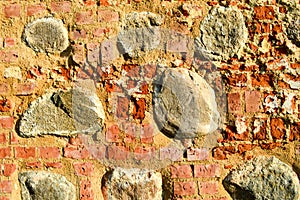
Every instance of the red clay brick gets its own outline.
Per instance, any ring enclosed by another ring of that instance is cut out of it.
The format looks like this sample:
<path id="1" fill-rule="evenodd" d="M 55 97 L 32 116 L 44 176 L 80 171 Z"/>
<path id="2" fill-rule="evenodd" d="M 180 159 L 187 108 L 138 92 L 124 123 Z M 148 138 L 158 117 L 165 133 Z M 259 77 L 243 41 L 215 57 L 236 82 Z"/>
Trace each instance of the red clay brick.
<path id="1" fill-rule="evenodd" d="M 14 118 L 9 116 L 1 116 L 0 119 L 0 128 L 5 129 L 12 129 L 14 125 Z"/>
<path id="2" fill-rule="evenodd" d="M 23 158 L 25 159 L 30 158 L 34 158 L 36 153 L 36 148 L 34 147 L 15 147 L 15 158 Z"/>
<path id="3" fill-rule="evenodd" d="M 52 12 L 61 13 L 67 13 L 71 12 L 72 4 L 70 1 L 64 1 L 60 2 L 52 2 L 51 5 L 51 10 Z"/>
<path id="4" fill-rule="evenodd" d="M 5 17 L 20 17 L 21 13 L 21 6 L 18 4 L 11 4 L 9 5 L 8 5 L 4 7 L 4 11 Z"/>
<path id="5" fill-rule="evenodd" d="M 291 125 L 291 130 L 289 140 L 292 141 L 300 141 L 300 122 L 298 122 Z"/>
<path id="6" fill-rule="evenodd" d="M 84 147 L 78 146 L 76 147 L 68 146 L 64 148 L 64 157 L 68 158 L 79 159 L 85 159 L 90 157 L 89 151 Z"/>
<path id="7" fill-rule="evenodd" d="M 3 193 L 12 193 L 12 181 L 8 180 L 3 180 L 5 181 L 0 181 L 0 194 Z"/>
<path id="8" fill-rule="evenodd" d="M 0 83 L 0 95 L 8 95 L 9 94 L 11 90 L 10 85 L 9 85 L 6 83 Z"/>
<path id="9" fill-rule="evenodd" d="M 217 164 L 209 164 L 207 165 L 195 165 L 194 168 L 194 174 L 195 178 L 209 178 L 220 177 L 220 166 Z"/>
<path id="10" fill-rule="evenodd" d="M 12 175 L 16 170 L 17 169 L 17 165 L 15 164 L 4 164 L 4 166 L 3 175 L 8 177 Z"/>
<path id="11" fill-rule="evenodd" d="M 229 93 L 227 97 L 228 101 L 228 111 L 231 112 L 241 112 L 242 110 L 242 106 L 241 97 L 240 93 Z"/>
<path id="12" fill-rule="evenodd" d="M 25 96 L 33 94 L 33 93 L 35 89 L 35 84 L 31 82 L 27 82 L 29 83 L 14 83 L 13 88 L 14 86 L 14 91 L 16 95 Z"/>
<path id="13" fill-rule="evenodd" d="M 42 163 L 37 161 L 38 162 L 27 162 L 25 166 L 27 167 L 25 168 L 32 169 L 41 169 L 42 167 Z"/>
<path id="14" fill-rule="evenodd" d="M 258 6 L 254 8 L 254 10 L 255 16 L 254 16 L 256 19 L 263 20 L 267 19 L 272 20 L 274 19 L 274 8 L 271 6 Z"/>
<path id="15" fill-rule="evenodd" d="M 252 86 L 263 87 L 269 87 L 273 86 L 273 75 L 271 74 L 260 74 L 254 73 L 251 77 L 252 82 Z"/>
<path id="16" fill-rule="evenodd" d="M 173 165 L 170 167 L 171 171 L 171 178 L 192 178 L 192 169 L 190 165 Z"/>
<path id="17" fill-rule="evenodd" d="M 39 149 L 41 159 L 42 158 L 60 158 L 60 148 L 56 147 L 40 147 Z"/>
<path id="18" fill-rule="evenodd" d="M 92 185 L 91 181 L 87 180 L 83 180 L 81 181 L 80 182 L 80 200 L 94 200 L 94 193 L 92 189 Z"/>
<path id="19" fill-rule="evenodd" d="M 8 38 L 5 38 L 4 43 L 4 47 L 13 47 L 15 44 L 15 39 L 10 37 L 6 37 Z"/>
<path id="20" fill-rule="evenodd" d="M 27 7 L 27 16 L 31 16 L 41 13 L 46 10 L 46 8 L 45 4 L 34 4 L 36 5 L 31 5 Z"/>
<path id="21" fill-rule="evenodd" d="M 74 163 L 73 165 L 75 170 L 75 174 L 78 175 L 87 176 L 91 176 L 91 175 L 93 171 L 94 167 L 93 163 L 89 162 L 84 162 L 86 163 Z"/>
<path id="22" fill-rule="evenodd" d="M 108 23 L 113 22 L 118 22 L 119 20 L 119 16 L 118 12 L 113 11 L 109 10 L 99 10 L 98 13 L 98 21 L 100 22 L 104 22 Z"/>
<path id="23" fill-rule="evenodd" d="M 109 142 L 120 142 L 120 131 L 118 125 L 113 125 L 109 127 L 108 127 L 106 131 L 106 141 Z"/>
<path id="24" fill-rule="evenodd" d="M 245 74 L 231 74 L 229 75 L 228 75 L 226 79 L 227 79 L 227 83 L 232 86 L 237 87 L 245 87 L 247 84 L 247 75 Z"/>
<path id="25" fill-rule="evenodd" d="M 275 139 L 283 139 L 284 135 L 285 137 L 286 130 L 283 119 L 277 118 L 272 118 L 270 123 L 271 129 L 271 134 L 274 140 Z"/>
<path id="26" fill-rule="evenodd" d="M 6 143 L 7 139 L 6 138 L 6 134 L 2 133 L 0 135 L 0 145 L 2 142 L 2 144 Z"/>
<path id="27" fill-rule="evenodd" d="M 245 97 L 246 111 L 247 113 L 252 112 L 258 112 L 260 108 L 261 104 L 261 93 L 258 91 L 245 91 Z"/>
<path id="28" fill-rule="evenodd" d="M 191 181 L 187 182 L 175 182 L 174 185 L 174 195 L 192 195 L 196 194 L 196 183 L 194 182 Z"/>
<path id="29" fill-rule="evenodd" d="M 140 160 L 148 160 L 152 159 L 155 155 L 155 147 L 136 147 L 134 151 L 134 153 L 135 159 Z"/>
<path id="30" fill-rule="evenodd" d="M 62 168 L 63 166 L 64 165 L 60 162 L 45 162 L 45 164 L 44 164 L 46 168 Z"/>
<path id="31" fill-rule="evenodd" d="M 84 12 L 76 13 L 75 18 L 76 24 L 81 25 L 92 24 L 96 21 L 94 19 L 95 15 L 94 17 L 94 12 L 91 10 Z"/>
<path id="32" fill-rule="evenodd" d="M 165 148 L 160 148 L 160 160 L 166 160 L 177 161 L 181 161 L 183 158 L 183 151 L 180 149 L 173 147 L 163 147 Z"/>
<path id="33" fill-rule="evenodd" d="M 129 149 L 125 147 L 121 146 L 116 146 L 110 145 L 112 146 L 108 146 L 107 153 L 108 159 L 119 160 L 126 160 L 128 158 L 129 154 Z"/>
<path id="34" fill-rule="evenodd" d="M 117 105 L 116 116 L 121 119 L 128 119 L 129 112 L 129 108 L 130 102 L 128 98 L 126 97 L 118 97 L 117 101 Z"/>
<path id="35" fill-rule="evenodd" d="M 0 112 L 8 112 L 12 110 L 13 108 L 13 102 L 9 99 L 4 99 L 0 100 Z"/>
<path id="36" fill-rule="evenodd" d="M 145 118 L 146 104 L 146 100 L 143 98 L 141 98 L 137 100 L 135 98 L 134 101 L 134 105 L 132 115 L 134 119 L 144 120 L 143 119 Z"/>
<path id="37" fill-rule="evenodd" d="M 6 158 L 10 158 L 11 156 L 11 148 L 9 147 L 3 147 L 1 148 L 0 149 L 0 157 L 1 159 Z"/>
<path id="38" fill-rule="evenodd" d="M 207 160 L 209 155 L 209 153 L 207 149 L 203 148 L 189 148 L 187 151 L 187 157 L 188 161 L 194 161 L 203 160 Z"/>
<path id="39" fill-rule="evenodd" d="M 220 160 L 224 160 L 227 159 L 227 155 L 230 155 L 235 153 L 236 151 L 234 146 L 221 146 L 223 147 L 218 147 L 213 149 L 213 155 L 214 159 Z"/>
<path id="40" fill-rule="evenodd" d="M 217 194 L 218 192 L 218 182 L 199 182 L 199 190 L 201 195 L 209 194 L 210 195 Z"/>

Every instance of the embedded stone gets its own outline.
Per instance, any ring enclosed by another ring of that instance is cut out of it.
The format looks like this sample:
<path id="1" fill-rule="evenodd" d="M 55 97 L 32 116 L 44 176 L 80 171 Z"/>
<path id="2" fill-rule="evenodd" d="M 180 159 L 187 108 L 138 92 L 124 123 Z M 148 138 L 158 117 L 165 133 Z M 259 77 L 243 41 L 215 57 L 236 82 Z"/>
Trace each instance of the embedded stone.
<path id="1" fill-rule="evenodd" d="M 122 31 L 118 35 L 117 40 L 118 48 L 121 54 L 127 54 L 131 57 L 138 57 L 140 52 L 150 51 L 158 47 L 159 43 L 160 45 L 161 35 L 160 29 L 158 26 L 162 24 L 164 20 L 162 16 L 149 12 L 144 12 L 136 13 L 138 12 L 133 12 L 126 15 L 122 27 Z"/>
<path id="2" fill-rule="evenodd" d="M 209 53 L 211 58 L 217 59 L 219 58 L 223 59 L 227 59 L 239 53 L 239 52 L 245 44 L 248 36 L 248 33 L 242 13 L 236 8 L 219 6 L 213 8 L 210 12 L 203 20 L 200 26 L 201 35 L 195 40 L 196 51 L 203 51 L 203 49 Z"/>
<path id="3" fill-rule="evenodd" d="M 47 200 L 76 200 L 76 191 L 74 185 L 67 180 L 64 176 L 57 174 L 41 171 L 30 171 L 24 172 L 19 174 L 19 180 L 21 187 L 21 192 L 22 200 L 42 200 L 40 199 Z"/>
<path id="4" fill-rule="evenodd" d="M 49 53 L 60 52 L 64 51 L 68 46 L 69 45 L 68 36 L 68 32 L 64 25 L 62 21 L 51 17 L 47 17 L 45 18 L 41 18 L 34 21 L 26 25 L 23 35 L 23 39 L 27 44 L 32 49 L 37 52 L 45 52 Z"/>
<path id="5" fill-rule="evenodd" d="M 296 173 L 292 169 L 290 166 L 284 163 L 278 159 L 274 157 L 269 157 L 260 156 L 239 166 L 233 171 L 223 180 L 223 184 L 226 190 L 230 193 L 231 197 L 235 200 L 266 200 L 264 199 L 273 200 L 283 199 L 288 200 L 298 200 L 300 197 L 300 187 L 299 180 Z"/>
<path id="6" fill-rule="evenodd" d="M 9 68 L 5 68 L 3 74 L 4 78 L 13 78 L 21 80 L 22 78 L 22 73 L 20 68 L 18 67 L 7 67 Z"/>
<path id="7" fill-rule="evenodd" d="M 129 200 L 127 199 L 134 200 L 146 199 L 157 200 L 162 200 L 162 177 L 160 173 L 154 171 L 142 169 L 137 169 L 133 168 L 129 169 L 117 168 L 103 176 L 103 181 L 102 190 L 103 196 L 105 200 L 121 200 L 119 199 Z"/>
<path id="8" fill-rule="evenodd" d="M 196 73 L 183 68 L 170 68 L 165 70 L 157 80 L 156 79 L 154 84 L 153 107 L 155 120 L 161 132 L 169 137 L 181 139 L 188 138 L 194 138 L 199 135 L 205 135 L 216 130 L 218 126 L 219 114 L 215 98 L 215 93 L 208 83 L 200 76 Z"/>
<path id="9" fill-rule="evenodd" d="M 297 46 L 300 47 L 300 18 L 299 9 L 295 8 L 292 12 L 289 12 L 286 16 L 285 21 L 288 23 L 284 23 L 285 27 L 285 32 L 289 40 Z"/>
<path id="10" fill-rule="evenodd" d="M 105 117 L 104 111 L 101 102 L 95 93 L 87 93 L 77 88 L 75 88 L 68 91 L 59 91 L 55 93 L 48 93 L 39 98 L 35 101 L 31 103 L 29 107 L 25 112 L 20 121 L 19 126 L 19 134 L 24 137 L 33 137 L 39 135 L 49 135 L 68 136 L 79 133 L 95 133 L 102 130 L 102 123 Z"/>

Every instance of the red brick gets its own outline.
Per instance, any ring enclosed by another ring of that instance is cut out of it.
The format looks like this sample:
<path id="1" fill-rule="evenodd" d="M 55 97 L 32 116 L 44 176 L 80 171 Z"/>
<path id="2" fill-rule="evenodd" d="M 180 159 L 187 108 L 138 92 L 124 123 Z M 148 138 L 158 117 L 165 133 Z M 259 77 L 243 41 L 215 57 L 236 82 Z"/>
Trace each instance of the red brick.
<path id="1" fill-rule="evenodd" d="M 196 183 L 194 182 L 191 181 L 187 182 L 175 182 L 174 185 L 174 195 L 192 195 L 196 194 Z"/>
<path id="2" fill-rule="evenodd" d="M 245 74 L 231 74 L 227 76 L 226 79 L 228 84 L 235 87 L 245 87 L 247 84 L 247 75 Z"/>
<path id="3" fill-rule="evenodd" d="M 34 147 L 15 147 L 15 158 L 23 158 L 25 159 L 30 158 L 34 158 L 36 153 L 36 148 Z"/>
<path id="4" fill-rule="evenodd" d="M 236 151 L 234 146 L 223 146 L 221 147 L 217 147 L 213 149 L 213 155 L 214 159 L 220 160 L 224 160 L 228 158 L 227 155 L 230 155 L 235 153 Z"/>
<path id="5" fill-rule="evenodd" d="M 209 178 L 220 177 L 220 166 L 217 164 L 209 164 L 207 165 L 195 165 L 194 168 L 194 174 L 195 178 Z"/>
<path id="6" fill-rule="evenodd" d="M 94 200 L 94 193 L 92 189 L 92 185 L 91 181 L 87 180 L 83 180 L 81 181 L 80 182 L 80 200 Z"/>
<path id="7" fill-rule="evenodd" d="M 108 159 L 117 160 L 126 160 L 128 158 L 129 154 L 129 149 L 125 147 L 121 146 L 117 146 L 109 145 L 107 151 L 107 155 Z"/>
<path id="8" fill-rule="evenodd" d="M 127 64 L 122 66 L 122 71 L 123 69 L 126 73 L 126 77 L 130 77 L 131 78 L 136 77 L 140 77 L 140 75 L 141 67 L 135 64 Z"/>
<path id="9" fill-rule="evenodd" d="M 15 132 L 10 132 L 10 144 L 18 144 L 18 138 Z"/>
<path id="10" fill-rule="evenodd" d="M 10 198 L 2 196 L 1 198 L 0 196 L 0 200 L 10 200 Z"/>
<path id="11" fill-rule="evenodd" d="M 113 125 L 109 127 L 108 127 L 106 131 L 106 141 L 109 142 L 120 142 L 120 131 L 118 125 Z"/>
<path id="12" fill-rule="evenodd" d="M 231 141 L 248 141 L 249 139 L 249 133 L 246 129 L 246 131 L 242 133 L 237 132 L 237 129 L 235 125 L 235 127 L 231 126 L 226 126 L 225 133 L 224 131 L 225 137 L 225 139 Z M 236 119 L 236 124 L 241 123 L 245 123 L 248 128 L 248 123 L 243 121 L 243 119 L 239 118 Z"/>
<path id="13" fill-rule="evenodd" d="M 144 143 L 153 143 L 154 131 L 154 130 L 151 124 L 143 124 L 142 127 L 140 136 L 141 138 L 141 142 Z"/>
<path id="14" fill-rule="evenodd" d="M 87 162 L 83 163 L 74 163 L 73 165 L 75 170 L 75 174 L 78 175 L 87 176 L 91 176 L 93 171 L 94 167 L 93 163 Z"/>
<path id="15" fill-rule="evenodd" d="M 4 43 L 4 47 L 13 47 L 15 44 L 15 39 L 13 38 L 7 37 L 9 38 L 5 38 Z"/>
<path id="16" fill-rule="evenodd" d="M 179 149 L 175 147 L 162 147 L 164 148 L 160 148 L 160 160 L 165 160 L 178 161 L 182 161 L 183 157 L 183 150 Z"/>
<path id="17" fill-rule="evenodd" d="M 32 169 L 41 169 L 42 167 L 42 163 L 37 161 L 38 162 L 27 162 L 25 166 L 27 167 L 25 168 Z"/>
<path id="18" fill-rule="evenodd" d="M 31 82 L 27 82 L 29 83 L 14 83 L 13 88 L 14 86 L 14 91 L 16 95 L 25 96 L 33 94 L 33 93 L 35 89 L 35 84 Z"/>
<path id="19" fill-rule="evenodd" d="M 91 10 L 84 12 L 76 13 L 75 18 L 76 24 L 80 25 L 93 24 L 95 22 L 94 17 L 94 12 Z"/>
<path id="20" fill-rule="evenodd" d="M 190 165 L 173 165 L 170 167 L 171 171 L 171 178 L 192 178 L 192 169 Z"/>
<path id="21" fill-rule="evenodd" d="M 1 159 L 6 158 L 10 158 L 11 156 L 11 148 L 9 147 L 3 147 L 1 148 L 0 149 L 0 157 Z"/>
<path id="22" fill-rule="evenodd" d="M 275 149 L 276 147 L 280 147 L 282 144 L 280 142 L 276 143 L 278 142 L 275 142 L 271 143 L 261 143 L 260 146 L 262 149 L 271 150 Z"/>
<path id="23" fill-rule="evenodd" d="M 259 91 L 245 91 L 245 97 L 246 111 L 247 113 L 252 112 L 258 112 L 260 108 L 261 104 L 261 95 Z"/>
<path id="24" fill-rule="evenodd" d="M 152 159 L 155 155 L 155 147 L 136 147 L 134 151 L 134 153 L 135 159 L 140 160 L 148 160 Z"/>
<path id="25" fill-rule="evenodd" d="M 52 12 L 61 13 L 67 13 L 71 12 L 72 4 L 70 1 L 64 1 L 60 2 L 52 2 L 51 5 L 51 10 Z"/>
<path id="26" fill-rule="evenodd" d="M 9 5 L 8 5 L 4 7 L 4 11 L 5 17 L 20 17 L 21 13 L 21 6 L 18 4 L 11 4 Z"/>
<path id="27" fill-rule="evenodd" d="M 6 63 L 10 63 L 10 62 L 12 63 L 17 61 L 18 57 L 18 52 L 14 50 L 1 50 L 0 53 L 0 58 L 2 62 Z"/>
<path id="28" fill-rule="evenodd" d="M 96 4 L 96 1 L 92 0 L 83 0 L 84 5 L 87 6 L 91 6 Z"/>
<path id="29" fill-rule="evenodd" d="M 203 160 L 207 160 L 209 155 L 209 153 L 207 149 L 203 148 L 189 148 L 187 151 L 187 157 L 188 161 L 194 161 Z"/>
<path id="30" fill-rule="evenodd" d="M 130 102 L 128 97 L 118 97 L 117 101 L 117 105 L 116 116 L 121 119 L 128 119 L 129 106 Z"/>
<path id="31" fill-rule="evenodd" d="M 73 40 L 82 39 L 87 37 L 87 34 L 85 30 L 74 30 L 71 34 L 71 39 Z M 82 46 L 84 45 L 75 44 L 75 45 Z"/>
<path id="32" fill-rule="evenodd" d="M 0 100 L 0 112 L 8 112 L 12 110 L 13 108 L 13 102 L 9 99 L 4 99 Z"/>
<path id="33" fill-rule="evenodd" d="M 3 193 L 12 193 L 12 181 L 8 180 L 3 180 L 5 181 L 0 181 L 0 194 Z"/>
<path id="34" fill-rule="evenodd" d="M 259 121 L 260 124 L 256 126 L 254 124 L 253 127 L 253 132 L 254 134 L 253 139 L 258 140 L 265 140 L 267 137 L 267 120 L 265 119 L 261 119 L 263 120 Z"/>
<path id="35" fill-rule="evenodd" d="M 87 148 L 90 153 L 91 154 L 93 158 L 97 159 L 101 159 L 105 158 L 106 154 L 106 146 L 102 145 L 104 146 L 96 145 L 89 145 Z"/>
<path id="36" fill-rule="evenodd" d="M 9 94 L 11 90 L 10 86 L 6 83 L 0 83 L 0 95 L 8 95 Z"/>
<path id="37" fill-rule="evenodd" d="M 118 22 L 119 20 L 119 16 L 118 12 L 113 11 L 109 10 L 99 10 L 98 13 L 98 21 L 100 22 L 104 22 L 108 23 L 113 22 Z"/>
<path id="38" fill-rule="evenodd" d="M 274 8 L 271 6 L 256 6 L 258 7 L 254 7 L 254 15 L 255 13 L 254 17 L 257 19 L 262 20 L 266 19 L 273 20 L 274 18 Z"/>
<path id="39" fill-rule="evenodd" d="M 93 31 L 93 35 L 96 37 L 99 37 L 104 35 L 110 31 L 110 29 L 109 28 L 105 28 L 99 27 L 101 28 L 97 28 Z"/>
<path id="40" fill-rule="evenodd" d="M 12 129 L 14 125 L 14 118 L 9 116 L 1 116 L 0 119 L 0 128 L 5 129 Z"/>
<path id="41" fill-rule="evenodd" d="M 271 74 L 256 74 L 256 73 L 251 76 L 252 84 L 252 86 L 263 87 L 269 87 L 273 86 L 273 75 Z"/>
<path id="42" fill-rule="evenodd" d="M 41 159 L 42 158 L 60 158 L 60 148 L 56 147 L 40 147 L 39 149 Z"/>
<path id="43" fill-rule="evenodd" d="M 145 118 L 146 104 L 146 100 L 143 98 L 139 98 L 141 99 L 134 99 L 134 105 L 132 115 L 134 119 L 144 120 L 143 119 Z"/>
<path id="44" fill-rule="evenodd" d="M 45 164 L 44 164 L 46 168 L 62 168 L 63 166 L 64 165 L 60 162 L 45 162 Z"/>
<path id="45" fill-rule="evenodd" d="M 242 110 L 242 106 L 241 97 L 240 93 L 229 93 L 227 98 L 228 100 L 228 111 L 231 112 L 241 112 Z"/>
<path id="46" fill-rule="evenodd" d="M 87 148 L 80 146 L 75 147 L 69 146 L 68 146 L 64 148 L 64 157 L 68 158 L 79 159 L 85 159 L 90 157 L 90 154 L 88 150 L 87 149 Z"/>
<path id="47" fill-rule="evenodd" d="M 299 69 L 300 67 L 300 63 L 290 63 L 291 68 L 295 69 Z"/>
<path id="48" fill-rule="evenodd" d="M 253 149 L 254 147 L 254 145 L 250 144 L 239 144 L 238 147 L 238 153 L 241 154 L 242 154 Z"/>
<path id="49" fill-rule="evenodd" d="M 3 173 L 3 175 L 8 177 L 12 175 L 16 170 L 17 169 L 17 165 L 15 164 L 4 164 Z"/>
<path id="50" fill-rule="evenodd" d="M 2 142 L 2 144 L 6 143 L 7 139 L 6 138 L 6 134 L 2 133 L 0 135 L 0 145 Z"/>
<path id="51" fill-rule="evenodd" d="M 36 5 L 31 5 L 27 7 L 27 16 L 31 16 L 41 13 L 46 10 L 46 8 L 45 4 L 34 4 Z"/>
<path id="52" fill-rule="evenodd" d="M 109 6 L 110 5 L 109 0 L 100 0 L 100 5 L 103 6 Z"/>
<path id="53" fill-rule="evenodd" d="M 298 123 L 293 123 L 291 126 L 291 128 L 289 140 L 292 141 L 300 141 L 300 122 L 296 122 Z"/>
<path id="54" fill-rule="evenodd" d="M 284 135 L 285 137 L 286 130 L 283 119 L 277 118 L 272 118 L 270 122 L 271 132 L 271 136 L 272 134 L 273 139 L 283 139 Z"/>
<path id="55" fill-rule="evenodd" d="M 144 72 L 144 76 L 148 78 L 153 78 L 156 74 L 156 65 L 152 65 L 148 64 L 149 65 L 144 65 L 142 68 Z"/>
<path id="56" fill-rule="evenodd" d="M 199 187 L 200 195 L 204 195 L 207 194 L 211 195 L 219 193 L 218 192 L 218 183 L 216 182 L 199 182 Z"/>

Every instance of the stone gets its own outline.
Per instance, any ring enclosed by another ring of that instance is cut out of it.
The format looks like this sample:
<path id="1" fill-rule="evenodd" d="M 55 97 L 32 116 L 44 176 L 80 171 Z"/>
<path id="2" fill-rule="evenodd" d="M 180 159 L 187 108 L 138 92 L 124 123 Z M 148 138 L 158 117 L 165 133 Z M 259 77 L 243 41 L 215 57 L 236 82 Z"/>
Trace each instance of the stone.
<path id="1" fill-rule="evenodd" d="M 205 135 L 216 130 L 218 126 L 219 116 L 215 99 L 215 95 L 213 90 L 207 82 L 200 76 L 196 73 L 183 68 L 168 68 L 156 79 L 154 84 L 153 107 L 155 120 L 161 132 L 170 137 L 179 139 L 194 138 L 200 135 Z"/>
<path id="2" fill-rule="evenodd" d="M 27 44 L 32 49 L 37 52 L 45 52 L 50 53 L 61 52 L 65 50 L 68 46 L 69 45 L 68 36 L 68 32 L 63 23 L 61 20 L 50 17 L 45 17 L 47 18 L 41 18 L 34 21 L 26 25 L 23 35 L 23 39 Z"/>
<path id="3" fill-rule="evenodd" d="M 42 200 L 40 199 L 47 200 L 76 200 L 76 191 L 74 185 L 67 180 L 64 176 L 57 174 L 41 171 L 30 171 L 24 172 L 19 174 L 19 180 L 21 187 L 21 192 L 22 200 Z"/>
<path id="4" fill-rule="evenodd" d="M 117 168 L 111 172 L 107 173 L 103 178 L 102 193 L 105 200 L 136 200 L 145 199 L 158 200 L 162 200 L 162 177 L 160 173 L 154 171 L 143 169 L 137 169 L 133 168 L 129 169 Z"/>
<path id="5" fill-rule="evenodd" d="M 138 12 L 133 12 L 126 15 L 125 19 L 122 23 L 122 31 L 118 34 L 117 39 L 117 43 L 120 54 L 127 54 L 131 57 L 138 57 L 141 51 L 144 52 L 149 51 L 155 49 L 159 46 L 161 39 L 161 32 L 158 26 L 162 24 L 165 19 L 160 15 L 155 14 L 150 12 L 144 12 L 136 13 Z"/>
<path id="6" fill-rule="evenodd" d="M 195 39 L 195 51 L 207 51 L 211 58 L 216 59 L 228 59 L 233 56 L 239 53 L 245 44 L 248 36 L 248 32 L 245 23 L 244 18 L 242 14 L 237 8 L 229 7 L 218 6 L 213 8 L 209 13 L 203 20 L 200 26 L 200 31 L 201 33 L 199 37 Z"/>
<path id="7" fill-rule="evenodd" d="M 22 73 L 20 68 L 18 67 L 8 67 L 7 69 L 6 67 L 3 73 L 4 78 L 13 78 L 21 80 L 22 78 Z"/>
<path id="8" fill-rule="evenodd" d="M 19 124 L 19 135 L 25 137 L 34 137 L 40 135 L 49 135 L 68 136 L 80 133 L 95 133 L 102 130 L 102 124 L 105 116 L 101 101 L 100 101 L 95 93 L 84 91 L 83 88 L 74 88 L 68 91 L 60 91 L 53 93 L 47 93 L 30 104 L 29 108 L 25 112 L 22 117 Z"/>
<path id="9" fill-rule="evenodd" d="M 292 12 L 289 12 L 286 16 L 284 21 L 287 23 L 284 23 L 285 30 L 285 34 L 286 34 L 289 40 L 297 46 L 300 47 L 300 18 L 299 9 L 295 8 Z"/>
<path id="10" fill-rule="evenodd" d="M 260 156 L 239 166 L 235 170 L 231 171 L 223 181 L 224 186 L 234 200 L 266 200 L 264 199 L 273 200 L 283 199 L 288 200 L 299 200 L 300 196 L 300 187 L 299 180 L 296 173 L 292 169 L 290 166 L 284 163 L 275 157 L 270 157 Z"/>

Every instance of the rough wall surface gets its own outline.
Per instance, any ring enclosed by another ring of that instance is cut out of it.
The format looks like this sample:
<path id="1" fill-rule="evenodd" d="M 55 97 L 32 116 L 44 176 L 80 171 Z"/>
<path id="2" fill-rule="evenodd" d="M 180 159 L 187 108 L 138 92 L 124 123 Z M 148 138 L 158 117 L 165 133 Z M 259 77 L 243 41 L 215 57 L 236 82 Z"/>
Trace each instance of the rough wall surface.
<path id="1" fill-rule="evenodd" d="M 142 1 L 137 0 L 1 0 L 0 5 L 0 186 L 0 200 L 39 199 L 65 199 L 96 200 L 123 197 L 129 199 L 153 198 L 157 199 L 196 200 L 265 199 L 257 187 L 272 191 L 287 188 L 292 192 L 271 194 L 268 198 L 299 199 L 300 151 L 300 0 L 165 0 Z M 279 176 L 278 182 L 256 180 L 266 175 Z M 161 108 L 159 119 L 155 118 L 158 97 Z M 246 177 L 248 168 L 255 169 L 255 174 Z M 170 73 L 184 70 L 185 74 Z M 197 122 L 206 124 L 199 129 Z M 155 191 L 163 193 L 157 197 Z M 159 82 L 161 76 L 165 82 Z M 282 185 L 277 188 L 273 184 Z"/>

